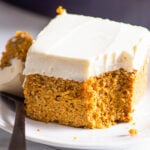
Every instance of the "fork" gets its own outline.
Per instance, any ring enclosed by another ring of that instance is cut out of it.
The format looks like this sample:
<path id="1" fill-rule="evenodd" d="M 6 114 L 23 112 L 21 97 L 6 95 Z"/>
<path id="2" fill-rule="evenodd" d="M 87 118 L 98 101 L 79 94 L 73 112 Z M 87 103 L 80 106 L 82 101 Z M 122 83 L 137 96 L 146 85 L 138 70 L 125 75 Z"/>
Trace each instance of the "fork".
<path id="1" fill-rule="evenodd" d="M 14 126 L 13 131 L 9 145 L 8 150 L 26 150 L 26 146 L 25 133 L 25 117 L 24 102 L 24 98 L 4 92 L 0 92 L 0 96 L 5 99 L 10 100 L 14 102 L 15 102 L 16 109 L 16 113 Z"/>

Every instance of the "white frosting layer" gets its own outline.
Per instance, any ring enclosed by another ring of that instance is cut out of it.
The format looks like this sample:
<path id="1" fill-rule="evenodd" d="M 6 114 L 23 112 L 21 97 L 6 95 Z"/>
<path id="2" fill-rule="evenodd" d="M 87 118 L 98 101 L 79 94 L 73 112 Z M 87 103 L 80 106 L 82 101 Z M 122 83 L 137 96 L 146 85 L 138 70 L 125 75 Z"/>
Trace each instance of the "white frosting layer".
<path id="1" fill-rule="evenodd" d="M 91 76 L 96 76 L 108 71 L 116 70 L 120 68 L 124 68 L 128 71 L 135 69 L 139 70 L 143 64 L 146 58 L 147 52 L 150 47 L 150 34 L 148 30 L 144 28 L 127 24 L 121 23 L 116 22 L 105 19 L 91 17 L 79 15 L 74 15 L 65 13 L 58 16 L 52 20 L 38 36 L 35 43 L 30 48 L 27 56 L 27 60 L 25 66 L 24 75 L 34 74 L 38 74 L 50 76 L 61 77 L 65 79 L 71 79 L 79 81 L 87 80 Z"/>
<path id="2" fill-rule="evenodd" d="M 2 69 L 0 69 L 0 91 L 2 91 L 10 93 L 17 95 L 22 95 L 23 93 L 22 82 L 23 84 L 24 76 L 22 74 L 24 67 L 24 63 L 22 61 L 15 58 L 11 60 L 11 66 L 5 67 Z"/>

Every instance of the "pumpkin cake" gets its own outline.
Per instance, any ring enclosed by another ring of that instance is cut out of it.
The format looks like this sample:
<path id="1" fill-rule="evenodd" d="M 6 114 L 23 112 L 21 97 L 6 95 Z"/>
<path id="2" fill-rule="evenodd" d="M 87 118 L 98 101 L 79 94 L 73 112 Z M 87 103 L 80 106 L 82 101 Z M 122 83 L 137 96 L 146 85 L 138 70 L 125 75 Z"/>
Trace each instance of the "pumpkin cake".
<path id="1" fill-rule="evenodd" d="M 31 46 L 28 52 L 24 72 L 25 77 L 24 88 L 25 104 L 27 116 L 33 119 L 45 122 L 57 122 L 61 124 L 77 127 L 94 128 L 104 128 L 109 127 L 117 122 L 128 122 L 132 120 L 131 115 L 135 105 L 141 98 L 145 90 L 147 75 L 147 68 L 148 60 L 147 53 L 150 47 L 150 34 L 148 30 L 142 27 L 117 22 L 106 19 L 92 17 L 72 14 L 68 14 L 67 12 L 63 12 L 50 21 L 50 23 L 39 34 L 35 42 Z"/>
<path id="2" fill-rule="evenodd" d="M 8 41 L 6 45 L 6 49 L 2 54 L 2 56 L 0 62 L 0 91 L 3 91 L 17 95 L 21 95 L 23 94 L 23 90 L 22 85 L 24 80 L 24 76 L 22 74 L 24 68 L 24 64 L 26 57 L 27 52 L 33 41 L 31 35 L 28 33 L 24 31 L 17 31 L 15 35 L 11 38 Z"/>

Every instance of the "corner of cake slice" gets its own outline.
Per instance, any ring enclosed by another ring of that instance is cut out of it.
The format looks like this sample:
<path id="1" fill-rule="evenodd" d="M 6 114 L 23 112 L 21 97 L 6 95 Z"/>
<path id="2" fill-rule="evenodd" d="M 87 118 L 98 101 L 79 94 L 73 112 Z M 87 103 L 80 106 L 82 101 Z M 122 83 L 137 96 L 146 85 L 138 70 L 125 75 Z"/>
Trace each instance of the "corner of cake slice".
<path id="1" fill-rule="evenodd" d="M 150 34 L 148 30 L 142 27 L 116 22 L 105 19 L 97 18 L 86 16 L 63 13 L 55 18 L 41 31 L 36 40 L 31 46 L 27 55 L 27 59 L 25 65 L 24 76 L 25 74 L 24 90 L 26 113 L 30 118 L 46 122 L 57 122 L 61 124 L 77 127 L 94 128 L 104 128 L 109 127 L 117 122 L 128 122 L 132 119 L 131 115 L 134 105 L 141 97 L 143 95 L 146 84 L 148 58 L 147 54 L 150 47 Z"/>
<path id="2" fill-rule="evenodd" d="M 23 84 L 24 77 L 22 73 L 24 68 L 24 64 L 26 57 L 27 52 L 29 48 L 32 44 L 32 38 L 27 32 L 23 31 L 17 31 L 15 35 L 11 38 L 8 41 L 6 45 L 6 49 L 2 54 L 2 56 L 0 62 L 0 91 L 3 91 L 17 95 L 22 95 L 23 93 L 22 82 Z"/>

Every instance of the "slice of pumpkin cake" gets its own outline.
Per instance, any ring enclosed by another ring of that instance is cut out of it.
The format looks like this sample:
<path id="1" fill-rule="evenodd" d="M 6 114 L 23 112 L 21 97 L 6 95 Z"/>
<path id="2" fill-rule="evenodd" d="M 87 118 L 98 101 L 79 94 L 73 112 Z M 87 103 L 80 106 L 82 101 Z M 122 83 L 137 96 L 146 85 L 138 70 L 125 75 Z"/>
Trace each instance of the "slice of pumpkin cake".
<path id="1" fill-rule="evenodd" d="M 33 41 L 31 35 L 24 31 L 17 31 L 15 35 L 11 38 L 8 41 L 6 45 L 6 49 L 2 54 L 2 56 L 0 62 L 0 91 L 3 91 L 17 95 L 21 95 L 23 94 L 23 90 L 22 86 L 24 79 L 24 77 L 22 73 L 24 68 L 24 64 L 26 57 L 27 52 Z"/>
<path id="2" fill-rule="evenodd" d="M 97 128 L 104 128 L 109 127 L 117 122 L 128 122 L 132 119 L 131 114 L 135 104 L 142 96 L 146 85 L 147 67 L 148 60 L 147 55 L 148 50 L 150 47 L 150 34 L 148 30 L 142 27 L 116 22 L 106 19 L 97 18 L 86 16 L 71 14 L 65 12 L 53 19 L 39 34 L 35 42 L 31 46 L 27 55 L 27 59 L 25 65 L 24 76 L 25 74 L 24 90 L 26 113 L 30 118 L 46 122 L 56 122 L 67 125 L 76 127 Z"/>

